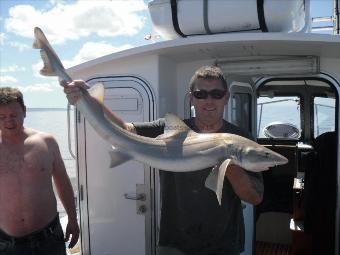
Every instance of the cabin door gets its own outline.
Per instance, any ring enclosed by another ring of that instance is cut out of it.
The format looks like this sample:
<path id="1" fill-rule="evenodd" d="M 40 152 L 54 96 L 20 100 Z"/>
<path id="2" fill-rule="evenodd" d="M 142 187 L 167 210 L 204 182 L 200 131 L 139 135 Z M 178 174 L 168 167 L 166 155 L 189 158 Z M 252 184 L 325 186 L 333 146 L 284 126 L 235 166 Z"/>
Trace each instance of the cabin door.
<path id="1" fill-rule="evenodd" d="M 82 254 L 125 255 L 137 255 L 152 254 L 154 245 L 152 202 L 153 195 L 151 191 L 154 184 L 153 170 L 141 163 L 134 161 L 129 161 L 117 167 L 110 168 L 110 158 L 111 145 L 101 138 L 84 118 L 78 114 L 77 120 L 78 142 L 78 171 L 80 187 L 80 216 L 82 236 Z M 136 77 L 112 76 L 114 77 L 102 77 L 89 80 L 90 85 L 101 81 L 105 86 L 105 105 L 115 112 L 127 122 L 139 122 L 153 120 L 155 112 L 154 95 L 146 82 Z"/>
<path id="2" fill-rule="evenodd" d="M 240 82 L 236 82 L 235 80 L 231 80 L 227 83 L 231 85 L 229 89 L 230 93 L 230 97 L 225 114 L 225 119 L 250 133 L 254 134 L 254 127 L 253 122 L 254 110 L 255 95 L 251 86 L 247 81 Z M 242 202 L 243 212 L 245 227 L 245 243 L 244 252 L 240 255 L 253 255 L 253 244 L 254 222 L 254 218 L 253 207 L 250 203 Z M 240 76 L 240 78 L 236 80 L 242 80 Z"/>

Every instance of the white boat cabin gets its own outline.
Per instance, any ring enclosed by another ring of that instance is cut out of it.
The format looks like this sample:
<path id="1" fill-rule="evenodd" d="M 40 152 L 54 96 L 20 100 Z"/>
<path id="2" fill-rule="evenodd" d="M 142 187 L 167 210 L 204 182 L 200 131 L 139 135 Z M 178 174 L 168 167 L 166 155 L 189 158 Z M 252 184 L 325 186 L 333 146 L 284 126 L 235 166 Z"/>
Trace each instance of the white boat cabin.
<path id="1" fill-rule="evenodd" d="M 336 8 L 334 34 L 323 34 L 309 33 L 310 26 L 309 1 L 288 1 L 293 4 L 283 6 L 283 13 L 293 13 L 295 17 L 275 15 L 280 1 L 262 1 L 262 14 L 247 9 L 242 17 L 250 17 L 245 21 L 234 14 L 233 19 L 241 21 L 228 29 L 223 23 L 221 6 L 215 6 L 223 2 L 227 11 L 234 13 L 247 7 L 238 5 L 241 1 L 154 1 L 149 3 L 156 34 L 170 39 L 108 55 L 71 68 L 67 71 L 75 79 L 84 79 L 91 85 L 102 81 L 105 86 L 105 104 L 120 115 L 127 122 L 152 121 L 171 112 L 184 119 L 195 114 L 188 99 L 188 83 L 194 71 L 202 65 L 217 65 L 222 68 L 228 80 L 231 96 L 225 112 L 225 119 L 251 132 L 258 142 L 286 156 L 289 160 L 288 164 L 263 172 L 265 192 L 262 204 L 255 207 L 244 203 L 244 212 L 246 231 L 245 251 L 241 254 L 271 254 L 270 249 L 288 250 L 292 254 L 312 254 L 311 250 L 323 245 L 325 254 L 339 254 L 340 250 L 340 150 L 339 129 L 340 65 L 339 1 L 334 1 Z M 78 111 L 75 122 L 76 134 L 79 218 L 81 226 L 81 255 L 156 255 L 160 208 L 158 170 L 133 160 L 111 169 L 109 156 L 110 144 L 100 138 Z M 199 15 L 183 15 L 191 3 Z M 264 24 L 268 32 L 258 32 Z M 260 1 L 249 1 L 255 7 Z M 218 17 L 219 23 L 214 23 L 214 15 Z M 177 25 L 168 23 L 176 19 Z M 177 7 L 171 13 L 171 7 Z"/>

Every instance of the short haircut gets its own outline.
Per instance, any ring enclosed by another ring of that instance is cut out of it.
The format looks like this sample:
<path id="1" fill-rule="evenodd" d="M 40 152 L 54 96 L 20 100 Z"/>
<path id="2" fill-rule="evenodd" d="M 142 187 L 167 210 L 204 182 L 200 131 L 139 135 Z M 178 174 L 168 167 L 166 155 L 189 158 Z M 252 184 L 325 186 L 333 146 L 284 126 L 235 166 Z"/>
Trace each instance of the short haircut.
<path id="1" fill-rule="evenodd" d="M 191 92 L 194 91 L 196 81 L 200 79 L 211 80 L 220 80 L 225 90 L 228 91 L 228 85 L 222 71 L 219 67 L 215 66 L 203 66 L 197 70 L 192 77 L 189 84 L 189 88 Z"/>
<path id="2" fill-rule="evenodd" d="M 24 111 L 25 111 L 25 106 L 23 98 L 23 95 L 18 89 L 9 87 L 4 87 L 0 88 L 0 106 L 5 105 L 7 105 L 14 102 L 18 102 Z"/>

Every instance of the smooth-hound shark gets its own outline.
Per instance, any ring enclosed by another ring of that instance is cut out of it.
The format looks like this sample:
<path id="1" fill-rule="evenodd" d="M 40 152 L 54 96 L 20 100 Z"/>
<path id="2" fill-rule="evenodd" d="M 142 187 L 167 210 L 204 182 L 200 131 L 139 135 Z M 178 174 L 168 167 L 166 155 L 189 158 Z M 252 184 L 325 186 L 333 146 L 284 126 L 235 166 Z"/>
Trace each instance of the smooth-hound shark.
<path id="1" fill-rule="evenodd" d="M 108 119 L 105 114 L 107 110 L 103 104 L 104 96 L 104 85 L 100 83 L 87 90 L 81 89 L 82 96 L 76 102 L 76 107 L 102 138 L 113 146 L 113 152 L 111 152 L 112 163 L 112 167 L 122 164 L 128 160 L 133 159 L 149 165 L 156 168 L 168 171 L 179 172 L 198 171 L 210 167 L 214 167 L 205 182 L 205 186 L 216 193 L 219 204 L 221 204 L 222 191 L 225 173 L 229 164 L 235 164 L 249 171 L 257 172 L 267 170 L 271 167 L 278 165 L 286 164 L 288 161 L 285 157 L 262 146 L 251 140 L 237 135 L 226 133 L 197 133 L 191 130 L 183 121 L 173 114 L 167 114 L 165 117 L 165 124 L 164 133 L 156 138 L 143 137 L 125 130 Z M 72 81 L 71 77 L 67 74 L 59 58 L 49 43 L 41 29 L 37 27 L 34 30 L 35 39 L 33 47 L 40 50 L 44 65 L 40 72 L 42 75 L 53 76 L 58 76 L 61 80 Z"/>

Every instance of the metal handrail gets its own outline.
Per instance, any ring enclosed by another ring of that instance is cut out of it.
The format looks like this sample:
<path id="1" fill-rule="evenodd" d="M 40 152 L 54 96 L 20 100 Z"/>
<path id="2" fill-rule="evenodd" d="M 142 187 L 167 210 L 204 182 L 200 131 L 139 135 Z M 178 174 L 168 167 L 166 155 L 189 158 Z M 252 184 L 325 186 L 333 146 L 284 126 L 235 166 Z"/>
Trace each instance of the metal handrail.
<path id="1" fill-rule="evenodd" d="M 71 140 L 71 136 L 70 119 L 70 114 L 71 106 L 68 102 L 67 109 L 67 123 L 68 139 L 68 147 L 70 154 L 73 158 L 74 159 L 76 159 L 76 156 L 74 152 L 73 154 L 71 143 L 72 143 Z"/>

